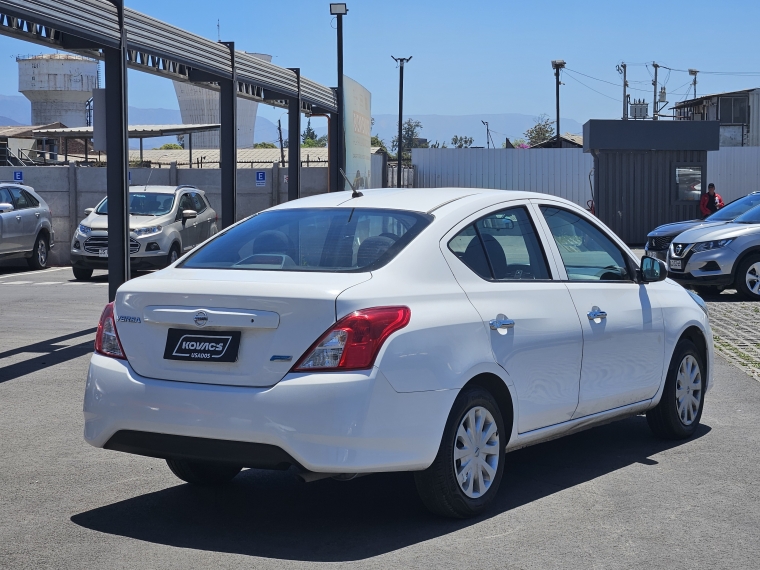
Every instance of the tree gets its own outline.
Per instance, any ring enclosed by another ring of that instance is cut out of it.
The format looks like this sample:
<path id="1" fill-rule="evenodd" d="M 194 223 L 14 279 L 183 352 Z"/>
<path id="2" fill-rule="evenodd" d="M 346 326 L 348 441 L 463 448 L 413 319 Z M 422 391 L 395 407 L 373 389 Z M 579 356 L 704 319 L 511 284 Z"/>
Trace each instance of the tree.
<path id="1" fill-rule="evenodd" d="M 448 148 L 448 147 L 445 141 L 442 143 L 440 143 L 437 139 L 436 142 L 429 145 L 430 148 Z"/>
<path id="2" fill-rule="evenodd" d="M 451 141 L 452 147 L 457 148 L 467 148 L 471 147 L 475 140 L 471 137 L 463 136 L 459 136 L 455 135 Z"/>
<path id="3" fill-rule="evenodd" d="M 254 143 L 253 148 L 258 149 L 271 149 L 278 148 L 276 147 L 278 146 L 273 143 L 269 142 L 261 142 L 257 143 Z"/>
<path id="4" fill-rule="evenodd" d="M 166 143 L 154 150 L 182 150 L 183 148 L 180 144 L 174 143 Z"/>
<path id="5" fill-rule="evenodd" d="M 306 142 L 309 140 L 317 140 L 318 138 L 316 133 L 310 124 L 310 119 L 309 117 L 306 128 L 302 134 L 302 143 L 305 143 L 301 146 L 306 146 Z"/>
<path id="6" fill-rule="evenodd" d="M 410 118 L 405 121 L 402 125 L 402 159 L 410 159 L 409 153 L 405 151 L 415 148 L 428 148 L 428 142 L 419 136 L 419 132 L 423 127 L 421 122 Z M 391 146 L 393 150 L 398 150 L 398 135 L 393 138 Z"/>
<path id="7" fill-rule="evenodd" d="M 553 128 L 554 121 L 551 121 L 545 113 L 535 118 L 535 125 L 525 131 L 524 135 L 531 147 L 549 140 L 553 138 L 555 134 L 554 127 Z"/>
<path id="8" fill-rule="evenodd" d="M 302 148 L 322 148 L 326 147 L 328 143 L 328 138 L 326 134 L 321 137 L 315 138 L 309 138 L 305 139 L 302 145 L 301 144 Z"/>
<path id="9" fill-rule="evenodd" d="M 524 138 L 519 137 L 510 141 L 512 145 L 515 149 L 525 149 L 529 148 L 529 146 Z M 502 143 L 502 148 L 506 148 L 506 142 Z"/>
<path id="10" fill-rule="evenodd" d="M 385 141 L 382 139 L 377 135 L 372 135 L 371 140 L 371 147 L 379 147 L 383 149 L 383 151 L 387 153 L 387 149 Z"/>

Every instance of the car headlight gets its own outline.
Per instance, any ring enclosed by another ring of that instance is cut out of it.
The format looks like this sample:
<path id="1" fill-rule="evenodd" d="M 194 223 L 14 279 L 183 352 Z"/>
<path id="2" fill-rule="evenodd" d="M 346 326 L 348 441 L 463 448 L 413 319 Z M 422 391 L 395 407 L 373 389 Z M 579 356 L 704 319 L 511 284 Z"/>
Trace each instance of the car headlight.
<path id="1" fill-rule="evenodd" d="M 162 231 L 162 225 L 155 225 L 157 226 L 143 227 L 145 228 L 133 229 L 132 232 L 138 237 L 142 237 L 156 234 Z"/>
<path id="2" fill-rule="evenodd" d="M 91 228 L 84 225 L 80 224 L 78 230 L 82 235 L 89 235 L 91 231 Z"/>
<path id="3" fill-rule="evenodd" d="M 703 311 L 709 320 L 709 314 L 707 306 L 704 300 L 700 296 L 690 290 L 686 290 L 692 298 Z"/>
<path id="4" fill-rule="evenodd" d="M 694 246 L 693 251 L 694 253 L 707 251 L 724 247 L 730 244 L 734 239 L 724 239 L 720 240 L 710 241 L 698 243 Z"/>

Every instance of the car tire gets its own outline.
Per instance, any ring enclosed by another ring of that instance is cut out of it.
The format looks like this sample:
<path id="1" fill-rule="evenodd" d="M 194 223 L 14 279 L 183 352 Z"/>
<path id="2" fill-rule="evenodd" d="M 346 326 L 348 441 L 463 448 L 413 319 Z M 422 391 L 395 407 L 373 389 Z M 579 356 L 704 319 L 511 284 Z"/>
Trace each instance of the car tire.
<path id="1" fill-rule="evenodd" d="M 73 274 L 76 280 L 86 281 L 92 278 L 93 273 L 93 269 L 84 268 L 72 267 Z"/>
<path id="2" fill-rule="evenodd" d="M 738 268 L 735 279 L 735 286 L 740 296 L 748 300 L 760 301 L 760 255 L 751 255 L 742 261 Z"/>
<path id="3" fill-rule="evenodd" d="M 175 476 L 190 484 L 208 486 L 224 484 L 229 482 L 241 471 L 242 467 L 230 464 L 179 459 L 166 459 L 167 464 Z"/>
<path id="4" fill-rule="evenodd" d="M 416 488 L 423 503 L 431 512 L 443 516 L 458 518 L 472 517 L 484 511 L 495 498 L 503 475 L 505 456 L 505 448 L 508 436 L 499 407 L 491 394 L 482 387 L 471 387 L 460 392 L 447 419 L 438 453 L 432 465 L 426 470 L 415 473 Z M 473 432 L 477 434 L 477 440 L 471 437 Z"/>
<path id="5" fill-rule="evenodd" d="M 657 406 L 646 413 L 648 425 L 655 435 L 664 439 L 683 439 L 691 437 L 698 427 L 703 410 L 705 386 L 707 378 L 704 356 L 690 340 L 682 339 L 676 346 L 668 371 L 662 396 Z"/>
<path id="6" fill-rule="evenodd" d="M 41 270 L 47 268 L 49 251 L 48 243 L 46 238 L 43 234 L 39 234 L 35 241 L 31 257 L 27 259 L 28 265 L 35 270 Z"/>
<path id="7" fill-rule="evenodd" d="M 171 265 L 179 259 L 180 255 L 180 251 L 179 247 L 176 243 L 171 246 L 168 256 L 167 254 L 167 266 Z"/>

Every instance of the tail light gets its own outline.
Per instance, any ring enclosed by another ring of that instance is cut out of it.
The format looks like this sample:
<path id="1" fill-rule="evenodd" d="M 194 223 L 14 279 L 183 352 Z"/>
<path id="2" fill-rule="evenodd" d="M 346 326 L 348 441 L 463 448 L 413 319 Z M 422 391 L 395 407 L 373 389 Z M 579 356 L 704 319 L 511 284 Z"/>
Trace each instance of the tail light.
<path id="1" fill-rule="evenodd" d="M 127 359 L 121 345 L 116 328 L 114 316 L 114 303 L 112 302 L 106 305 L 104 309 L 99 322 L 95 340 L 95 352 L 110 357 L 121 359 Z"/>
<path id="2" fill-rule="evenodd" d="M 410 320 L 411 312 L 408 307 L 400 306 L 398 307 L 383 307 L 366 309 L 354 312 L 341 319 L 319 339 L 299 360 L 293 367 L 293 371 L 330 370 L 360 370 L 372 367 L 379 351 L 386 339 L 396 331 L 406 327 Z"/>

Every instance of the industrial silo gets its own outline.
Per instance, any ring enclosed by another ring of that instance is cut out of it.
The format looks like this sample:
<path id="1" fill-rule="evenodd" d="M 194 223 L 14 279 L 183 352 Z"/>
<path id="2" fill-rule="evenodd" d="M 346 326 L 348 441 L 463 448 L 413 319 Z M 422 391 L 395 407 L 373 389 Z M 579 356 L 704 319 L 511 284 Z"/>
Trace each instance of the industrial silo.
<path id="1" fill-rule="evenodd" d="M 17 57 L 19 76 L 19 91 L 31 101 L 32 116 L 31 125 L 42 125 L 59 122 L 69 127 L 84 127 L 87 122 L 86 103 L 92 96 L 92 90 L 98 88 L 98 61 L 80 56 L 61 54 L 47 54 L 37 56 Z"/>
<path id="2" fill-rule="evenodd" d="M 183 124 L 215 124 L 220 122 L 219 92 L 211 90 L 189 83 L 173 81 L 178 100 Z M 238 98 L 237 105 L 237 148 L 251 148 L 254 143 L 254 132 L 258 103 L 247 99 Z M 219 149 L 219 131 L 193 133 L 193 148 Z M 270 62 L 272 55 L 249 53 L 255 57 Z"/>

